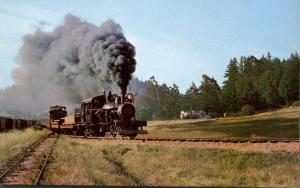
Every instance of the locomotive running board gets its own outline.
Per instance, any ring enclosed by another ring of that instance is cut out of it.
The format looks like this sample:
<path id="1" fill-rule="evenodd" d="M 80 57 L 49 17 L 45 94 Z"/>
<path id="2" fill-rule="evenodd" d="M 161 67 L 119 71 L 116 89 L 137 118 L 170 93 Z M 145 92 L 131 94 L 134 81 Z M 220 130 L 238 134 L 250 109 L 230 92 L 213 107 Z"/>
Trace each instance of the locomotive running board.
<path id="1" fill-rule="evenodd" d="M 131 119 L 131 123 L 130 121 L 131 125 L 138 127 L 147 126 L 147 122 L 146 121 L 132 120 Z"/>
<path id="2" fill-rule="evenodd" d="M 147 126 L 147 122 L 145 121 L 134 120 L 126 121 L 119 120 L 118 122 L 117 120 L 118 125 L 122 126 L 122 125 L 130 123 L 131 126 L 136 127 L 140 127 Z"/>

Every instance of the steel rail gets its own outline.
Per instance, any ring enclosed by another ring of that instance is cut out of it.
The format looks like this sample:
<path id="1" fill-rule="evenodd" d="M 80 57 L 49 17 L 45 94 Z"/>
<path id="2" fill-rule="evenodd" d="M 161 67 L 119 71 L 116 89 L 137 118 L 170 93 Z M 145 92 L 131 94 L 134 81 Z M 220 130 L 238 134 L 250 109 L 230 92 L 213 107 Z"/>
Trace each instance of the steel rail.
<path id="1" fill-rule="evenodd" d="M 299 138 L 249 138 L 145 138 L 137 137 L 139 138 L 113 137 L 88 137 L 78 136 L 68 135 L 68 137 L 73 138 L 91 139 L 106 140 L 129 140 L 142 141 L 146 142 L 147 141 L 161 141 L 180 142 L 215 142 L 234 143 L 269 143 L 267 142 L 274 143 L 282 142 L 287 143 L 294 142 L 299 143 Z"/>
<path id="2" fill-rule="evenodd" d="M 41 168 L 34 184 L 35 185 L 39 185 L 40 183 L 41 178 L 42 180 L 43 174 L 44 172 L 47 164 L 52 154 L 54 148 L 59 137 L 59 134 L 57 134 L 56 138 L 51 146 L 50 150 L 47 155 L 45 160 L 44 160 L 43 164 Z"/>
<path id="3" fill-rule="evenodd" d="M 53 134 L 52 132 L 38 140 L 24 149 L 25 151 L 25 153 L 18 159 L 13 164 L 9 165 L 9 167 L 1 173 L 0 178 L 0 183 L 2 183 L 4 178 L 10 171 L 11 173 L 11 170 L 15 168 L 20 165 L 20 164 L 26 157 L 30 156 L 30 155 L 36 148 L 37 147 L 47 138 L 51 136 Z"/>

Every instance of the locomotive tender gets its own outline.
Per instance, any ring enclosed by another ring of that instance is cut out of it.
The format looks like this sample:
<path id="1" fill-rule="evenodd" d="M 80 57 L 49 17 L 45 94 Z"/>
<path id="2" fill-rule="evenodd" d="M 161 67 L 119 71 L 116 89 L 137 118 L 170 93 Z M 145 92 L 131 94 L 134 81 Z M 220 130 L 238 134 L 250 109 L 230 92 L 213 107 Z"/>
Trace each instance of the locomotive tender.
<path id="1" fill-rule="evenodd" d="M 137 136 L 138 132 L 142 132 L 142 127 L 147 125 L 147 121 L 140 121 L 135 119 L 135 107 L 133 106 L 134 98 L 133 93 L 127 93 L 123 92 L 119 95 L 114 94 L 112 95 L 110 91 L 107 95 L 104 91 L 103 95 L 97 96 L 81 101 L 81 109 L 75 109 L 74 119 L 75 121 L 73 129 L 73 133 L 77 135 L 85 135 L 100 136 L 104 136 L 108 130 L 114 137 L 118 134 L 122 136 L 126 136 L 133 137 Z"/>
<path id="2" fill-rule="evenodd" d="M 65 106 L 61 106 L 55 105 L 57 106 L 51 106 L 49 112 L 49 127 L 51 131 L 53 127 L 53 126 L 58 125 L 58 130 L 63 123 L 64 123 L 64 119 L 63 118 L 67 116 L 66 106 L 65 108 Z"/>
<path id="3" fill-rule="evenodd" d="M 74 125 L 74 121 L 73 116 L 68 116 L 67 111 L 65 106 L 55 105 L 56 106 L 51 106 L 49 112 L 48 124 L 47 128 L 54 132 L 56 132 L 64 134 L 72 134 Z"/>

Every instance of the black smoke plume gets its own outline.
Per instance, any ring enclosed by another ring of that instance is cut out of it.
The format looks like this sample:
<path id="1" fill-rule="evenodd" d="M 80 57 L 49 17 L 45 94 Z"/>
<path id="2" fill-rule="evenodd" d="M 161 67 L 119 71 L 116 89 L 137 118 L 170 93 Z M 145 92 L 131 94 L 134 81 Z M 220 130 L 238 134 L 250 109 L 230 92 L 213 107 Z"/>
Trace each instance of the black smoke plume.
<path id="1" fill-rule="evenodd" d="M 16 110 L 33 113 L 44 111 L 48 111 L 49 106 L 57 104 L 70 105 L 79 103 L 82 99 L 100 94 L 104 90 L 111 90 L 114 92 L 119 92 L 118 86 L 122 91 L 126 91 L 128 85 L 136 66 L 134 46 L 128 42 L 123 33 L 121 26 L 112 20 L 108 20 L 99 26 L 81 20 L 77 17 L 70 15 L 66 15 L 64 24 L 56 27 L 53 31 L 49 32 L 38 30 L 31 34 L 26 35 L 23 40 L 23 44 L 19 51 L 18 58 L 19 67 L 12 71 L 12 76 L 15 83 L 10 87 L 0 91 L 0 109 L 9 110 Z"/>

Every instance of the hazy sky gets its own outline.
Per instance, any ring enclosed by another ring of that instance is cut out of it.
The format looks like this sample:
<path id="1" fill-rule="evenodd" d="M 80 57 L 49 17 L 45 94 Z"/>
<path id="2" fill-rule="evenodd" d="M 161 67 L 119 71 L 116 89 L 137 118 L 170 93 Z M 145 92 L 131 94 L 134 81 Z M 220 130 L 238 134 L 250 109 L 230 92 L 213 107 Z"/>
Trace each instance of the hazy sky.
<path id="1" fill-rule="evenodd" d="M 190 85 L 193 80 L 199 85 L 202 74 L 207 74 L 214 77 L 220 85 L 224 80 L 223 75 L 230 58 L 244 56 L 252 54 L 259 57 L 268 52 L 280 58 L 287 58 L 291 53 L 296 51 L 300 52 L 300 0 L 290 0 L 215 0 L 146 0 L 63 0 L 52 1 L 16 0 L 0 0 L 0 88 L 5 88 L 13 83 L 10 73 L 13 68 L 18 66 L 16 57 L 24 35 L 32 32 L 41 24 L 45 30 L 50 30 L 63 22 L 64 16 L 68 13 L 78 16 L 87 21 L 99 25 L 105 20 L 110 18 L 121 24 L 127 38 L 136 48 L 137 69 L 134 75 L 144 80 L 154 75 L 159 83 L 165 83 L 169 85 L 176 83 L 183 93 Z"/>

